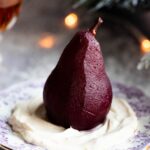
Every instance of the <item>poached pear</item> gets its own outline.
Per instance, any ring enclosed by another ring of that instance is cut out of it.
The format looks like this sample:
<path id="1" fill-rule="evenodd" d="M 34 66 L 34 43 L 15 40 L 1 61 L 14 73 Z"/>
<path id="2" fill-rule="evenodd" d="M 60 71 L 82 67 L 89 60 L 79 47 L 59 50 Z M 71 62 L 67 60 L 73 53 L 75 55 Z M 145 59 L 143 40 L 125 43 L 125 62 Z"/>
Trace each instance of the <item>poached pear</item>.
<path id="1" fill-rule="evenodd" d="M 49 121 L 57 125 L 62 126 L 66 128 L 71 127 L 78 130 L 88 130 L 98 125 L 99 124 L 104 122 L 108 113 L 109 112 L 112 100 L 112 88 L 108 77 L 105 71 L 104 62 L 100 46 L 98 42 L 95 38 L 97 27 L 102 23 L 102 19 L 98 17 L 98 20 L 94 26 L 88 30 L 84 31 L 77 32 L 69 43 L 64 50 L 55 68 L 50 75 L 47 80 L 45 84 L 43 93 L 44 103 Z"/>

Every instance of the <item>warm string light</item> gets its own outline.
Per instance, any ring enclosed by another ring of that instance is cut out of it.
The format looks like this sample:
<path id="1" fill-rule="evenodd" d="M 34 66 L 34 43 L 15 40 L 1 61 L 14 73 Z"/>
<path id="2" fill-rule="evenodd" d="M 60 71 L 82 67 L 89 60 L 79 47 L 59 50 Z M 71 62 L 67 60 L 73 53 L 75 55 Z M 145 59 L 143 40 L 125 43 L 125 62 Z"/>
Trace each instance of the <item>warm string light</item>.
<path id="1" fill-rule="evenodd" d="M 73 13 L 70 13 L 65 17 L 64 22 L 65 24 L 68 28 L 73 29 L 77 27 L 78 23 L 78 18 L 77 14 Z"/>
<path id="2" fill-rule="evenodd" d="M 47 35 L 43 37 L 39 40 L 38 45 L 42 48 L 48 49 L 53 47 L 55 45 L 56 41 L 55 37 L 52 35 Z"/>
<path id="3" fill-rule="evenodd" d="M 141 42 L 141 49 L 143 53 L 150 53 L 150 40 L 145 38 L 146 39 L 142 39 Z"/>
<path id="4" fill-rule="evenodd" d="M 150 40 L 144 37 L 144 39 L 143 37 L 140 41 L 141 46 L 141 50 L 143 54 L 143 56 L 137 66 L 137 68 L 138 70 L 147 69 L 150 67 Z"/>

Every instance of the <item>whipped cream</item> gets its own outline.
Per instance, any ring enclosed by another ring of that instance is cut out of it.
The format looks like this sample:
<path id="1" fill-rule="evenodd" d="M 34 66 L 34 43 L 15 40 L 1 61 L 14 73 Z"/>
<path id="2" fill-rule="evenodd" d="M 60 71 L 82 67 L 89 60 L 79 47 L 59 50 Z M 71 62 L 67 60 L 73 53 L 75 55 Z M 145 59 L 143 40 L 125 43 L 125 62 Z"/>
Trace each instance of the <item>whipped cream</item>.
<path id="1" fill-rule="evenodd" d="M 67 129 L 53 124 L 47 121 L 45 110 L 42 104 L 42 99 L 33 99 L 32 101 L 28 102 L 19 103 L 14 110 L 11 117 L 10 116 L 9 124 L 11 124 L 14 131 L 20 134 L 24 140 L 28 142 L 36 145 L 41 146 L 49 150 L 103 150 L 111 148 L 113 145 L 117 145 L 118 143 L 127 141 L 131 137 L 133 136 L 137 128 L 137 118 L 134 112 L 128 103 L 124 100 L 116 98 L 113 98 L 113 101 L 105 122 L 90 130 L 84 131 L 79 131 L 72 128 L 71 127 Z"/>

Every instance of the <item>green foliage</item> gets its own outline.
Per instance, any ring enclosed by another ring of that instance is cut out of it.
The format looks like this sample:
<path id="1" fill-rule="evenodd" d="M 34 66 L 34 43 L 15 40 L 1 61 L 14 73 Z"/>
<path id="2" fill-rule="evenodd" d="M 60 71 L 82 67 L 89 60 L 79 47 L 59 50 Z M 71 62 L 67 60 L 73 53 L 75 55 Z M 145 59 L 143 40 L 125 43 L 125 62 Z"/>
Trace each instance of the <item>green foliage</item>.
<path id="1" fill-rule="evenodd" d="M 146 10 L 149 9 L 150 11 L 150 0 L 77 0 L 74 5 L 74 6 L 72 7 L 77 8 L 81 6 L 83 6 L 87 8 L 88 9 L 95 11 L 100 9 L 104 7 L 110 7 L 121 8 L 126 9 L 132 11 L 142 10 Z"/>

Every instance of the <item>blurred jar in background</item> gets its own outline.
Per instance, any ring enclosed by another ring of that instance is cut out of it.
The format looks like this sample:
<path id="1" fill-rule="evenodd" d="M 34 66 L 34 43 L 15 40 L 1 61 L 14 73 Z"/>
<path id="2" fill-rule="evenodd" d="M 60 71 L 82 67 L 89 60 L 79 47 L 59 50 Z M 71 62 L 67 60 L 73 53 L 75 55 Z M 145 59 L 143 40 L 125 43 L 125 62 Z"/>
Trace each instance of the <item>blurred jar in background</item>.
<path id="1" fill-rule="evenodd" d="M 23 0 L 0 0 L 0 32 L 4 31 L 11 28 L 15 23 L 19 14 L 20 8 L 22 1 Z"/>

